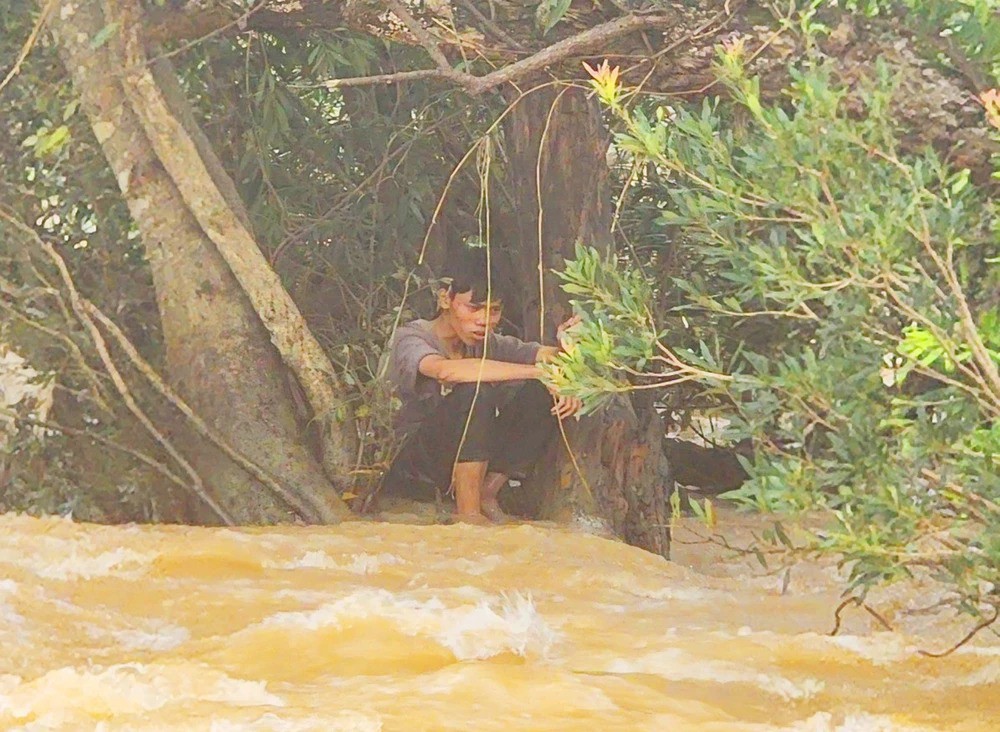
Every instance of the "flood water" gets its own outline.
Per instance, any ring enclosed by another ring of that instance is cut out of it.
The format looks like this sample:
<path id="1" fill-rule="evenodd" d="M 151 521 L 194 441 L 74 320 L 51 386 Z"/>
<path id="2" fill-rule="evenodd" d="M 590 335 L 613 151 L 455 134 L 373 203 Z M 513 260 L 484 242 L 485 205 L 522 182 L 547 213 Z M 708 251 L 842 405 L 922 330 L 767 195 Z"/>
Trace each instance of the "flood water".
<path id="1" fill-rule="evenodd" d="M 963 636 L 972 621 L 924 608 L 942 597 L 930 586 L 891 589 L 871 601 L 895 631 L 886 631 L 865 611 L 848 607 L 838 636 L 830 636 L 839 589 L 833 568 L 807 564 L 786 576 L 709 544 L 676 544 L 674 563 L 606 539 L 551 527 L 516 525 L 497 528 L 360 522 L 334 527 L 290 527 L 229 530 L 166 526 L 107 527 L 6 515 L 0 526 L 0 729 L 38 730 L 387 731 L 447 730 L 752 731 L 1000 730 L 1000 642 L 987 632 L 943 660 L 919 656 L 916 648 L 945 649 Z M 751 519 L 723 515 L 721 530 L 745 540 Z M 679 530 L 678 540 L 698 541 L 690 531 Z"/>

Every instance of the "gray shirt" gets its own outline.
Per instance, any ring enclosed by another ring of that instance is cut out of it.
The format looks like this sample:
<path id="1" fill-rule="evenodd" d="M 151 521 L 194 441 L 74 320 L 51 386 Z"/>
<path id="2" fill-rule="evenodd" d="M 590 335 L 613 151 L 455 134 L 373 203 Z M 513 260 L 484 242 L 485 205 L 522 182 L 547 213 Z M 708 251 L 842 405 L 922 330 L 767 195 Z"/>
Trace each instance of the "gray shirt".
<path id="1" fill-rule="evenodd" d="M 443 344 L 434 332 L 430 321 L 419 319 L 401 326 L 396 332 L 390 351 L 388 367 L 388 377 L 394 388 L 394 394 L 401 400 L 401 407 L 395 418 L 395 426 L 397 433 L 404 435 L 413 431 L 437 407 L 444 395 L 441 384 L 419 372 L 419 364 L 426 356 L 437 355 L 447 358 L 448 354 Z M 511 336 L 489 333 L 485 342 L 486 357 L 493 360 L 525 364 L 535 364 L 540 343 L 526 342 Z M 483 354 L 483 343 L 471 347 L 465 346 L 465 358 L 481 358 Z"/>

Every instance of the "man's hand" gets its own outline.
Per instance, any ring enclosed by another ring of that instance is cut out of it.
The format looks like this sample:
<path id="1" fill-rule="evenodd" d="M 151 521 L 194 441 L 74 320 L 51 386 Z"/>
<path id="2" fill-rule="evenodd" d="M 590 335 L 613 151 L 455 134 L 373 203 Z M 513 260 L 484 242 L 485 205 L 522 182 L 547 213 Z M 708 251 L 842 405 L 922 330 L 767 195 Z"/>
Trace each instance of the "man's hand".
<path id="1" fill-rule="evenodd" d="M 574 315 L 559 325 L 556 330 L 556 338 L 562 350 L 566 350 L 566 346 L 567 342 L 566 337 L 566 332 L 582 321 L 581 315 Z"/>
<path id="2" fill-rule="evenodd" d="M 554 405 L 550 411 L 554 415 L 560 420 L 576 415 L 582 408 L 583 404 L 581 399 L 577 397 L 560 395 L 551 391 L 554 401 Z"/>

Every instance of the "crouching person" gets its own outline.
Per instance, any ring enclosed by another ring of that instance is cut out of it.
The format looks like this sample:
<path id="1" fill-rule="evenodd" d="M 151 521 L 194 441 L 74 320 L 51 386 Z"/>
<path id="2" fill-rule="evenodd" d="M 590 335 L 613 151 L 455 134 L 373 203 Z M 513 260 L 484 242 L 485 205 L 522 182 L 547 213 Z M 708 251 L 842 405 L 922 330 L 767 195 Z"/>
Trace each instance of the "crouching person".
<path id="1" fill-rule="evenodd" d="M 470 250 L 447 271 L 446 285 L 437 292 L 438 314 L 431 320 L 416 320 L 399 327 L 390 351 L 389 376 L 401 405 L 395 424 L 403 445 L 386 475 L 386 491 L 413 488 L 452 489 L 456 500 L 456 519 L 474 523 L 503 522 L 505 518 L 497 497 L 510 478 L 521 478 L 529 472 L 557 430 L 556 421 L 576 414 L 582 406 L 577 398 L 550 394 L 539 380 L 541 372 L 537 364 L 553 359 L 560 349 L 493 332 L 501 317 L 502 299 L 489 288 L 483 250 Z"/>

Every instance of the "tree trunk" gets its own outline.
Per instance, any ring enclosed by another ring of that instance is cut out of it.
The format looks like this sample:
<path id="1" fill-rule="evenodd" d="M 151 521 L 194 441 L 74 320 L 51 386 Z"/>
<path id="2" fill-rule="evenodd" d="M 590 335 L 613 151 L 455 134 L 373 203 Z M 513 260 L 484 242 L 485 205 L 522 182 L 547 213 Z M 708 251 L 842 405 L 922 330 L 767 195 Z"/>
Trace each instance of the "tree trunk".
<path id="1" fill-rule="evenodd" d="M 329 417 L 335 395 L 332 369 L 283 289 L 254 244 L 235 189 L 196 128 L 175 80 L 162 65 L 153 74 L 135 36 L 140 10 L 137 0 L 63 0 L 51 18 L 51 29 L 95 135 L 106 156 L 141 235 L 151 267 L 164 333 L 168 379 L 182 396 L 234 447 L 284 483 L 294 505 L 273 496 L 214 448 L 201 443 L 190 444 L 195 464 L 220 501 L 239 522 L 265 522 L 287 519 L 291 512 L 309 521 L 335 522 L 348 513 L 314 458 L 300 442 L 281 357 L 289 362 L 321 417 Z M 339 442 L 330 451 L 333 464 L 343 467 L 348 449 Z"/>
<path id="2" fill-rule="evenodd" d="M 510 166 L 508 181 L 516 201 L 516 219 L 497 223 L 511 254 L 526 338 L 554 337 L 555 326 L 570 314 L 569 304 L 552 272 L 574 255 L 576 241 L 606 251 L 611 247 L 609 173 L 606 160 L 609 137 L 596 104 L 577 89 L 547 89 L 529 94 L 512 110 L 505 132 L 505 147 Z M 564 423 L 566 440 L 559 439 L 535 475 L 526 483 L 524 492 L 538 518 L 601 526 L 635 545 L 665 556 L 669 555 L 669 495 L 674 485 L 661 446 L 664 426 L 652 406 L 624 397 L 615 399 L 606 409 L 578 421 Z"/>

